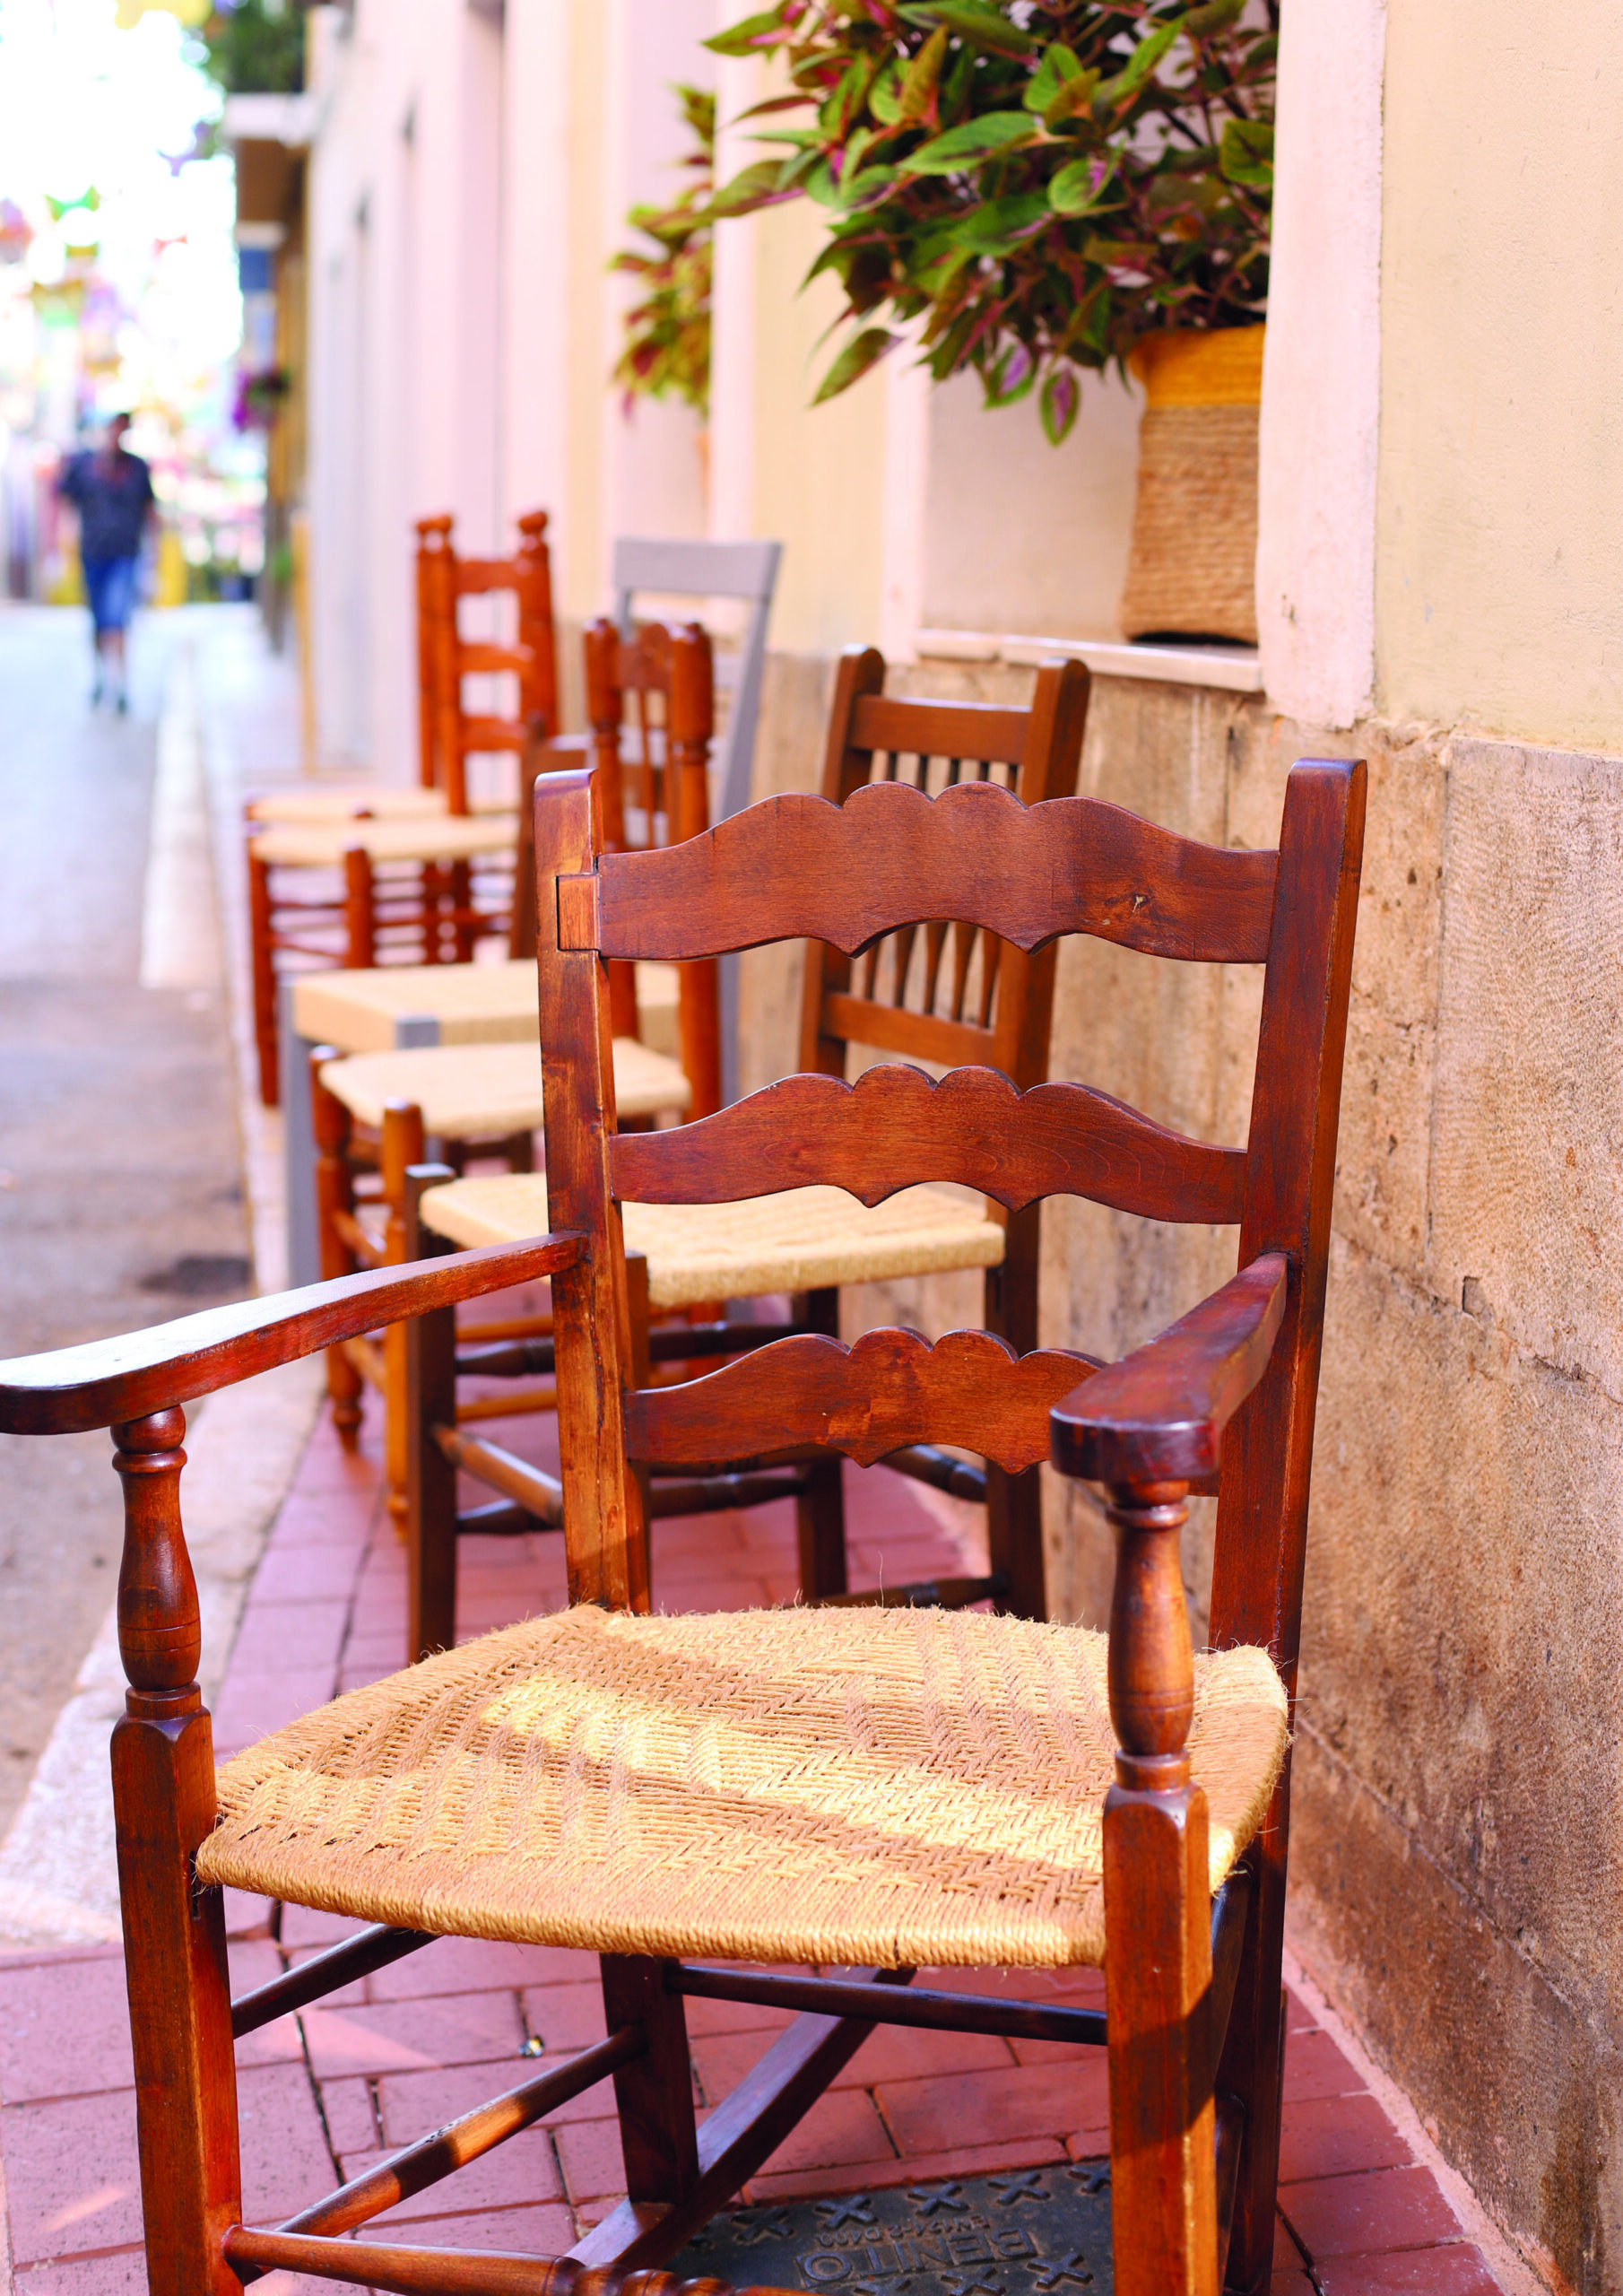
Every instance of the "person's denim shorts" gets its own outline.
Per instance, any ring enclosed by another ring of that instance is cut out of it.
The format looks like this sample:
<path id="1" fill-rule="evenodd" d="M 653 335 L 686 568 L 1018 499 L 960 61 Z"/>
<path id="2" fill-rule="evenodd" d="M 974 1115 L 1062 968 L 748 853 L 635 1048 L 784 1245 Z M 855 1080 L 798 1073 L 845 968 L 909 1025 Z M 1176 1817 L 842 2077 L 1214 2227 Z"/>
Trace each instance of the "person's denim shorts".
<path id="1" fill-rule="evenodd" d="M 135 604 L 138 561 L 135 556 L 100 559 L 86 558 L 82 564 L 84 583 L 96 632 L 126 630 Z"/>

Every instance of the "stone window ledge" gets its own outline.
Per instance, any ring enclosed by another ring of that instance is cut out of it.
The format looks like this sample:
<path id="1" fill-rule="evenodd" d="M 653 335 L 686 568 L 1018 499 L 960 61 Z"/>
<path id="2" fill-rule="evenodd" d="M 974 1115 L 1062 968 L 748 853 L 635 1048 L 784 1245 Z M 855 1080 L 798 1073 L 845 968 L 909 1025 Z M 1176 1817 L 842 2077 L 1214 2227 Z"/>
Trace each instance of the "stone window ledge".
<path id="1" fill-rule="evenodd" d="M 1263 681 L 1258 653 L 1254 648 L 1130 644 L 1105 639 L 1057 638 L 921 628 L 915 635 L 915 648 L 919 657 L 977 662 L 1001 661 L 1025 667 L 1055 657 L 1080 658 L 1093 674 L 1245 692 L 1262 692 Z"/>

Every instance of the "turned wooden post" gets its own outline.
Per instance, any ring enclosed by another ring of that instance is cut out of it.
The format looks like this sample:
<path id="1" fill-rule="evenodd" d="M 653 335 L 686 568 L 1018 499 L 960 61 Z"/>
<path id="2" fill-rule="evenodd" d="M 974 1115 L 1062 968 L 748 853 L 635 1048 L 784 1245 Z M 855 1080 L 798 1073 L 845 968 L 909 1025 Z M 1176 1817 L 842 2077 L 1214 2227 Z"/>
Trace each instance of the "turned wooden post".
<path id="1" fill-rule="evenodd" d="M 334 1046 L 315 1046 L 309 1053 L 311 1118 L 316 1151 L 315 1176 L 320 1266 L 323 1281 L 353 1273 L 353 1259 L 340 1231 L 338 1215 L 353 1213 L 353 1187 L 348 1155 L 351 1135 L 350 1111 L 321 1082 L 322 1065 L 340 1057 Z M 357 1449 L 361 1419 L 361 1378 L 340 1343 L 326 1349 L 327 1393 L 334 1428 L 346 1452 Z"/>
<path id="2" fill-rule="evenodd" d="M 376 909 L 372 865 L 369 856 L 363 847 L 348 848 L 343 856 L 345 883 L 344 910 L 346 944 L 346 966 L 350 969 L 369 969 L 376 963 Z"/>
<path id="3" fill-rule="evenodd" d="M 387 1213 L 384 1239 L 383 1265 L 402 1265 L 408 1259 L 405 1203 L 408 1169 L 423 1161 L 425 1147 L 421 1108 L 412 1103 L 395 1100 L 384 1109 L 380 1153 L 381 1179 Z M 408 1465 L 406 1323 L 399 1320 L 385 1327 L 382 1343 L 385 1374 L 385 1473 L 387 1505 L 398 1536 L 407 1537 L 408 1501 Z"/>
<path id="4" fill-rule="evenodd" d="M 256 1040 L 262 1104 L 268 1108 L 279 1105 L 280 1091 L 277 990 L 273 913 L 270 881 L 270 865 L 250 848 L 248 861 L 250 951 Z"/>
<path id="5" fill-rule="evenodd" d="M 1193 1703 L 1193 1659 L 1180 1556 L 1188 1484 L 1172 1482 L 1113 1486 L 1107 1510 L 1119 1539 L 1109 1635 L 1109 1703 L 1119 1750 L 1102 1823 L 1116 2296 L 1218 2296 L 1214 2112 L 1206 2010 L 1211 1979 L 1207 1802 L 1202 1788 L 1192 1784 L 1186 1744 Z"/>
<path id="6" fill-rule="evenodd" d="M 195 1679 L 201 1650 L 198 1602 L 178 1506 L 185 1416 L 176 1408 L 115 1427 L 115 1466 L 124 1482 L 126 1532 L 118 1588 L 118 1641 L 127 1679 L 126 1710 L 112 1734 L 112 1770 L 119 1878 L 134 2056 L 149 2284 L 173 2296 L 239 2296 L 240 2283 L 222 2255 L 224 2234 L 241 2219 L 239 2156 L 222 1894 L 195 1881 L 194 1855 L 215 1821 L 212 1726 Z"/>
<path id="7" fill-rule="evenodd" d="M 665 794 L 668 842 L 681 842 L 702 834 L 708 827 L 708 762 L 714 719 L 713 657 L 706 634 L 698 625 L 678 625 L 671 633 L 671 677 L 666 719 Z M 721 1107 L 718 961 L 709 957 L 683 962 L 679 972 L 679 1026 L 682 1065 L 690 1087 L 690 1121 L 713 1113 Z"/>

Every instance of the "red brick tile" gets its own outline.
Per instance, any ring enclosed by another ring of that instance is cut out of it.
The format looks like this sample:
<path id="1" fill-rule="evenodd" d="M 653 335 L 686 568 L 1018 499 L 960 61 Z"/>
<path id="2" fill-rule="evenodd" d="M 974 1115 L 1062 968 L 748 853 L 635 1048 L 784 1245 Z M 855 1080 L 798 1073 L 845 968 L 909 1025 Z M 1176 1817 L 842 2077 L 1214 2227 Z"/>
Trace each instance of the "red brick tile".
<path id="1" fill-rule="evenodd" d="M 618 2124 L 613 2118 L 564 2123 L 554 2131 L 557 2152 L 570 2198 L 576 2202 L 625 2195 L 625 2174 Z"/>
<path id="2" fill-rule="evenodd" d="M 1313 2283 L 1305 2270 L 1299 2266 L 1281 2272 L 1276 2269 L 1270 2282 L 1270 2296 L 1314 2296 Z"/>
<path id="3" fill-rule="evenodd" d="M 598 1984 L 595 1956 L 585 1952 L 470 1939 L 446 1938 L 373 1974 L 367 1981 L 370 1996 L 378 2001 L 409 1998 L 450 1992 Z"/>
<path id="4" fill-rule="evenodd" d="M 0 1972 L 0 2093 L 8 2104 L 128 2088 L 134 2084 L 124 1965 L 121 1958 L 54 1958 Z"/>
<path id="5" fill-rule="evenodd" d="M 1280 2197 L 1280 2210 L 1306 2255 L 1313 2260 L 1420 2248 L 1458 2240 L 1460 2227 L 1430 2172 L 1416 2166 L 1294 2184 Z"/>
<path id="6" fill-rule="evenodd" d="M 1406 2254 L 1363 2256 L 1334 2260 L 1317 2269 L 1325 2296 L 1396 2296 L 1396 2292 L 1413 2292 L 1413 2296 L 1500 2296 L 1500 2285 L 1474 2244 L 1409 2250 Z"/>
<path id="7" fill-rule="evenodd" d="M 870 2088 L 878 2084 L 1010 2067 L 1012 2061 L 1005 2044 L 993 2037 L 881 2027 L 831 2084 L 836 2088 Z M 713 2105 L 720 2102 L 759 2059 L 773 2039 L 769 2031 L 755 2031 L 718 2035 L 693 2041 L 692 2056 L 705 2097 Z"/>
<path id="8" fill-rule="evenodd" d="M 404 2245 L 557 2257 L 565 2255 L 576 2239 L 569 2209 L 555 2204 L 421 2220 L 401 2220 L 392 2213 L 367 2227 L 367 2238 Z"/>
<path id="9" fill-rule="evenodd" d="M 1366 2092 L 1364 2082 L 1327 2034 L 1318 2031 L 1288 2034 L 1284 2063 L 1283 2092 L 1286 2101 Z"/>
<path id="10" fill-rule="evenodd" d="M 219 1748 L 244 1748 L 326 1703 L 334 1696 L 334 1674 L 330 1666 L 312 1670 L 291 1669 L 279 1674 L 229 1674 L 213 1711 L 213 1734 Z"/>
<path id="11" fill-rule="evenodd" d="M 685 2022 L 690 2042 L 719 2034 L 751 2032 L 765 2037 L 782 2030 L 792 2021 L 789 2013 L 755 2004 L 689 1996 L 684 2003 Z"/>
<path id="12" fill-rule="evenodd" d="M 273 1909 L 273 1900 L 228 1888 L 223 1893 L 225 1923 L 228 1938 L 269 1935 Z"/>
<path id="13" fill-rule="evenodd" d="M 373 2106 L 371 2084 L 363 2077 L 349 2076 L 323 2081 L 320 2085 L 321 2104 L 331 2141 L 340 2154 L 358 2153 L 378 2147 L 380 2140 Z"/>
<path id="14" fill-rule="evenodd" d="M 233 1648 L 230 1672 L 233 1683 L 258 1674 L 279 1673 L 290 1665 L 307 1671 L 336 1665 L 343 1643 L 351 1609 L 347 1596 L 300 1601 L 260 1601 L 256 1594 L 245 1607 L 238 1639 Z"/>
<path id="15" fill-rule="evenodd" d="M 1288 1987 L 1286 1992 L 1286 2028 L 1288 2035 L 1316 2030 L 1316 2020 L 1313 2013 Z"/>
<path id="16" fill-rule="evenodd" d="M 294 1547 L 269 1546 L 256 1572 L 253 1588 L 254 1600 L 260 1605 L 301 1605 L 348 1599 L 355 1587 L 360 1560 L 359 1552 L 351 1547 L 325 1544 Z"/>
<path id="17" fill-rule="evenodd" d="M 265 1937 L 233 1942 L 229 1944 L 230 1980 L 233 1997 L 240 1996 L 282 1975 L 283 1958 L 273 1940 Z M 278 2019 L 241 2039 L 236 2045 L 238 2066 L 297 2060 L 303 2055 L 297 2018 L 291 2014 Z"/>
<path id="18" fill-rule="evenodd" d="M 558 2068 L 564 2057 L 523 2058 L 512 2071 L 504 2064 L 487 2064 L 385 2076 L 376 2083 L 385 2145 L 396 2148 L 496 2097 Z M 553 2128 L 566 2122 L 605 2118 L 613 2113 L 613 2092 L 608 2084 L 598 2084 L 548 2115 L 542 2126 Z"/>
<path id="19" fill-rule="evenodd" d="M 956 1968 L 920 1970 L 916 1983 L 924 1989 L 954 1991 L 1068 2006 L 1103 2006 L 1104 1996 L 1102 1973 L 1089 1967 L 1079 1965 L 1051 1970 L 1036 1969 L 999 1970 Z"/>
<path id="20" fill-rule="evenodd" d="M 312 2067 L 320 2078 L 342 2074 L 391 2073 L 445 2065 L 499 2062 L 511 2073 L 498 2086 L 515 2085 L 523 2035 L 512 1994 L 490 1993 L 446 1996 L 344 2010 L 314 2007 L 302 2014 Z"/>
<path id="21" fill-rule="evenodd" d="M 354 1491 L 291 1492 L 280 1511 L 267 1544 L 267 1552 L 310 1546 L 362 1549 L 366 1543 L 372 1510 L 373 1486 L 369 1481 Z"/>
<path id="22" fill-rule="evenodd" d="M 142 2236 L 134 2091 L 130 2089 L 60 2101 L 8 2106 L 0 2114 L 0 2147 L 4 2161 L 14 2265 L 140 2242 Z"/>
<path id="23" fill-rule="evenodd" d="M 341 1668 L 333 1695 L 343 1695 L 358 1689 L 368 1687 L 385 1679 L 391 1674 L 400 1670 L 396 1664 L 386 1661 L 379 1661 L 375 1663 L 352 1665 L 347 1664 Z"/>
<path id="24" fill-rule="evenodd" d="M 897 2153 L 868 2092 L 862 2091 L 831 2091 L 820 2099 L 763 2166 L 762 2175 L 787 2175 L 808 2170 L 893 2160 Z"/>
<path id="25" fill-rule="evenodd" d="M 245 2216 L 249 2222 L 274 2222 L 332 2191 L 336 2179 L 311 2083 L 302 2065 L 250 2070 L 239 2074 L 238 2092 Z"/>
<path id="26" fill-rule="evenodd" d="M 111 2254 L 38 2266 L 16 2275 L 15 2296 L 149 2296 L 143 2249 L 133 2247 Z M 264 2289 L 271 2286 L 268 2281 L 258 2284 Z"/>
<path id="27" fill-rule="evenodd" d="M 1070 2065 L 1023 2066 L 942 2079 L 885 2084 L 877 2092 L 881 2109 L 904 2157 L 1035 2135 L 1060 2139 L 1068 2131 L 1094 2126 L 1107 2118 L 1107 2074 L 1103 2051 L 1076 2051 Z"/>
<path id="28" fill-rule="evenodd" d="M 354 1934 L 365 1925 L 349 1917 L 289 1903 L 282 1906 L 280 1927 L 280 1941 L 285 1948 L 332 1944 Z"/>
<path id="29" fill-rule="evenodd" d="M 392 2223 L 412 2218 L 521 2206 L 563 2198 L 563 2190 L 551 2138 L 544 2129 L 531 2127 L 420 2194 L 412 2196 L 388 2212 L 386 2221 Z M 343 2156 L 342 2167 L 345 2182 L 390 2156 L 386 2150 L 373 2148 Z"/>
<path id="30" fill-rule="evenodd" d="M 365 2005 L 368 1999 L 367 1980 L 357 1979 L 320 1996 L 320 2006 L 329 2010 L 358 2008 Z M 291 1954 L 291 1965 L 297 1966 L 308 1962 L 327 1949 L 325 1945 L 295 1948 Z"/>
<path id="31" fill-rule="evenodd" d="M 606 2031 L 600 1986 L 594 1983 L 527 1987 L 523 1996 L 523 2010 L 528 2031 L 541 2039 L 549 2052 L 576 2050 L 603 2038 Z"/>
<path id="32" fill-rule="evenodd" d="M 1100 2108 L 1101 2117 L 1096 2123 L 1068 2135 L 1065 2147 L 1068 2157 L 1076 2161 L 1106 2160 L 1109 2152 L 1109 2135 L 1108 2122 Z"/>
<path id="33" fill-rule="evenodd" d="M 1286 2104 L 1282 2126 L 1280 2178 L 1282 2185 L 1408 2164 L 1412 2157 L 1409 2147 L 1373 2096 L 1362 2095 L 1290 2100 Z"/>
<path id="34" fill-rule="evenodd" d="M 1002 2170 L 1042 2166 L 1065 2160 L 1063 2148 L 1046 2140 L 1035 2139 L 1012 2144 L 970 2147 L 940 2154 L 862 2163 L 858 2181 L 864 2189 L 926 2182 L 949 2178 L 994 2174 Z M 854 2170 L 848 2166 L 810 2169 L 788 2175 L 764 2174 L 750 2183 L 746 2196 L 754 2202 L 812 2196 L 850 2190 Z"/>

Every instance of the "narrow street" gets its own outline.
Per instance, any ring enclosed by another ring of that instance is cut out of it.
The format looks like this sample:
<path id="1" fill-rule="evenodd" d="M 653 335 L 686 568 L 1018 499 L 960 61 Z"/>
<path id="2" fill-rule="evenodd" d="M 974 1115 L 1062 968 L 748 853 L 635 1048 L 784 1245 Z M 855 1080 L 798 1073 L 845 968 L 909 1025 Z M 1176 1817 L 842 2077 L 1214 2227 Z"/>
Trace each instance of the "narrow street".
<path id="1" fill-rule="evenodd" d="M 159 716 L 178 628 L 174 617 L 144 616 L 134 634 L 131 715 L 91 710 L 85 617 L 71 610 L 0 605 L 0 798 L 5 830 L 0 843 L 0 1354 L 13 1355 L 134 1327 L 243 1293 L 250 1282 L 223 987 L 148 988 L 141 983 L 142 935 Z M 47 1443 L 0 1437 L 0 1833 L 4 1832 L 114 1595 L 120 1533 L 119 1497 L 103 1433 Z"/>

